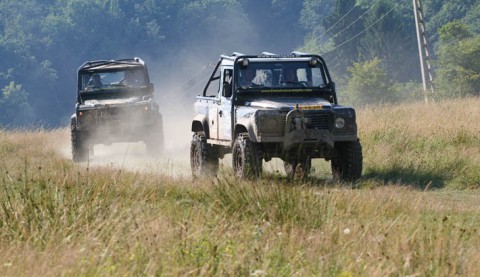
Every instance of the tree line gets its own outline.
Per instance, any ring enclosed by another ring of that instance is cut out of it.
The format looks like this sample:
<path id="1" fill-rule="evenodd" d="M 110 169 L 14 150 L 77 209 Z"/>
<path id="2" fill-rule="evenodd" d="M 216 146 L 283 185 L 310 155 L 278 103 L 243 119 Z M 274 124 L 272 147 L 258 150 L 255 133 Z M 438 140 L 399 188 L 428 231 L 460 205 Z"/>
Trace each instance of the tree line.
<path id="1" fill-rule="evenodd" d="M 157 91 L 177 73 L 191 75 L 204 63 L 217 59 L 218 55 L 238 51 L 246 53 L 275 52 L 284 54 L 294 50 L 302 50 L 323 55 L 338 84 L 340 100 L 355 105 L 359 105 L 423 99 L 420 83 L 420 72 L 412 4 L 408 1 L 379 0 L 196 0 L 1 0 L 0 6 L 0 126 L 9 127 L 40 125 L 49 126 L 61 126 L 67 122 L 74 105 L 76 69 L 87 60 L 141 57 L 149 63 L 152 77 L 163 84 L 156 84 Z M 479 61 L 480 1 L 423 0 L 427 27 L 432 45 L 437 92 L 435 97 L 452 97 L 480 94 Z"/>

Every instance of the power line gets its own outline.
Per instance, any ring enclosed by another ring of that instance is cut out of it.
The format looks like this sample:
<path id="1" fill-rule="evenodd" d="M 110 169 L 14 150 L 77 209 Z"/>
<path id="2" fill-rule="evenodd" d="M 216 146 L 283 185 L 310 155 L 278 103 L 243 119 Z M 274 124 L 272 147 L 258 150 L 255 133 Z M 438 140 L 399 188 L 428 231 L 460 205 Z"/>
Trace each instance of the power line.
<path id="1" fill-rule="evenodd" d="M 190 89 L 184 90 L 185 91 L 181 94 L 177 94 L 171 97 L 166 97 L 166 102 L 172 103 L 177 101 L 182 98 L 182 97 L 187 95 L 194 89 L 195 89 L 201 85 L 205 83 L 202 82 L 199 82 L 197 83 L 189 88 Z M 184 104 L 188 102 L 189 101 L 183 101 L 182 104 Z"/>
<path id="2" fill-rule="evenodd" d="M 356 5 L 354 4 L 352 8 L 346 13 L 336 22 L 330 27 L 320 35 L 316 37 L 321 38 L 334 28 L 337 25 L 347 16 L 355 9 Z M 305 45 L 305 47 L 307 47 L 311 44 L 312 44 L 316 43 L 317 39 L 315 38 L 315 31 L 314 33 L 314 39 L 310 42 Z"/>
<path id="3" fill-rule="evenodd" d="M 401 4 L 401 3 L 402 2 L 398 3 L 387 12 L 370 25 L 366 28 L 352 37 L 340 44 L 331 49 L 326 52 L 322 53 L 322 55 L 323 55 L 327 54 L 348 43 L 354 39 L 361 35 L 367 31 L 381 20 L 390 13 Z"/>
<path id="4" fill-rule="evenodd" d="M 209 63 L 209 64 L 204 65 L 199 71 L 189 78 L 179 85 L 177 86 L 168 93 L 163 96 L 169 96 L 180 90 L 183 86 L 194 79 L 199 75 L 203 73 L 209 66 L 211 66 L 213 65 Z M 187 93 L 189 91 L 193 88 L 189 88 L 191 89 L 186 90 Z M 195 84 L 196 87 L 199 84 Z"/>
<path id="5" fill-rule="evenodd" d="M 332 39 L 334 39 L 349 28 L 358 21 L 364 16 L 374 7 L 382 1 L 380 0 L 379 0 L 376 2 L 371 6 L 361 15 L 355 20 L 343 29 L 338 32 L 333 36 L 327 40 L 322 43 L 322 45 L 334 40 Z M 398 7 L 398 4 L 397 5 Z"/>

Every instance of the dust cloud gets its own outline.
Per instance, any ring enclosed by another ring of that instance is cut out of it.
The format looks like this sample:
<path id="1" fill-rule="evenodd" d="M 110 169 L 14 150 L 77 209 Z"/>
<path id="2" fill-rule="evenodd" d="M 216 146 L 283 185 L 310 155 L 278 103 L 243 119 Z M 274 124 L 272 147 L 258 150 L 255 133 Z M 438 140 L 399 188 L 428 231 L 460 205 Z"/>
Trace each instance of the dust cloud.
<path id="1" fill-rule="evenodd" d="M 91 167 L 105 166 L 138 171 L 146 171 L 182 177 L 191 176 L 190 163 L 190 142 L 192 137 L 191 124 L 193 117 L 193 106 L 197 95 L 201 94 L 221 54 L 230 54 L 234 52 L 242 52 L 246 54 L 259 54 L 263 51 L 273 51 L 277 50 L 271 42 L 262 40 L 254 25 L 245 17 L 239 17 L 233 12 L 222 15 L 226 24 L 216 27 L 185 45 L 179 45 L 175 48 L 168 49 L 161 55 L 155 55 L 158 46 L 149 53 L 123 53 L 127 57 L 140 56 L 147 64 L 151 81 L 155 86 L 155 98 L 160 107 L 160 112 L 163 119 L 163 131 L 165 147 L 165 153 L 160 158 L 153 158 L 147 154 L 145 143 L 141 142 L 131 143 L 116 143 L 109 145 L 95 145 L 93 149 L 93 155 L 87 163 L 81 163 Z M 60 151 L 66 158 L 71 159 L 70 133 L 66 131 Z M 231 166 L 230 154 L 225 159 L 221 160 L 221 169 L 230 170 Z M 294 42 L 282 44 L 286 48 L 292 49 Z"/>

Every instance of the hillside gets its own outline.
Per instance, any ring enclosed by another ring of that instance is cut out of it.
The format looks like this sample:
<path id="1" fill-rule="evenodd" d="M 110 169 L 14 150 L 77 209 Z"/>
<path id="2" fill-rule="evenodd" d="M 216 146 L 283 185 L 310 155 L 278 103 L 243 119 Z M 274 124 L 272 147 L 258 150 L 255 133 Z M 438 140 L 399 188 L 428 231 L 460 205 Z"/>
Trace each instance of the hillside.
<path id="1" fill-rule="evenodd" d="M 212 69 L 204 70 L 208 65 L 218 60 L 219 55 L 237 52 L 254 55 L 266 51 L 283 55 L 297 50 L 323 55 L 343 97 L 340 102 L 358 105 L 421 99 L 421 73 L 418 53 L 413 1 L 383 0 L 190 0 L 67 0 L 62 1 L 28 0 L 1 0 L 0 5 L 0 127 L 7 128 L 38 126 L 58 127 L 68 124 L 76 96 L 76 69 L 86 61 L 140 57 L 148 64 L 151 82 L 155 83 L 157 99 L 167 107 L 178 104 L 175 100 L 180 94 L 190 99 L 199 93 Z M 423 0 L 424 14 L 437 93 L 438 97 L 478 96 L 480 91 L 479 73 L 480 47 L 480 1 Z"/>
<path id="2" fill-rule="evenodd" d="M 0 276 L 113 275 L 198 275 L 309 276 L 313 275 L 348 276 L 383 276 L 387 275 L 418 276 L 480 276 L 480 242 L 480 136 L 480 98 L 428 103 L 368 107 L 358 111 L 359 128 L 364 154 L 364 178 L 356 185 L 334 183 L 330 178 L 328 164 L 315 161 L 316 172 L 308 183 L 288 183 L 281 170 L 277 172 L 274 165 L 262 179 L 255 182 L 240 182 L 229 176 L 227 164 L 217 179 L 193 180 L 188 173 L 188 158 L 172 156 L 158 162 L 144 158 L 141 144 L 96 148 L 98 159 L 89 164 L 75 164 L 70 161 L 68 130 L 0 131 L 0 253 Z M 188 145 L 176 145 L 175 153 L 188 154 Z"/>

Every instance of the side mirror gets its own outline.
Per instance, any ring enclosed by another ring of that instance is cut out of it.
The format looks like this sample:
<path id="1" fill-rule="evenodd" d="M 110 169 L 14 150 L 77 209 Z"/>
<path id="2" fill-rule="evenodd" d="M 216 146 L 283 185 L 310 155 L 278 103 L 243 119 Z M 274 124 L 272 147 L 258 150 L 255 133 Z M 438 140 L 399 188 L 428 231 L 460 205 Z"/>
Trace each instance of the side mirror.
<path id="1" fill-rule="evenodd" d="M 155 84 L 151 83 L 149 85 L 149 90 L 152 94 L 154 91 L 154 85 Z"/>

